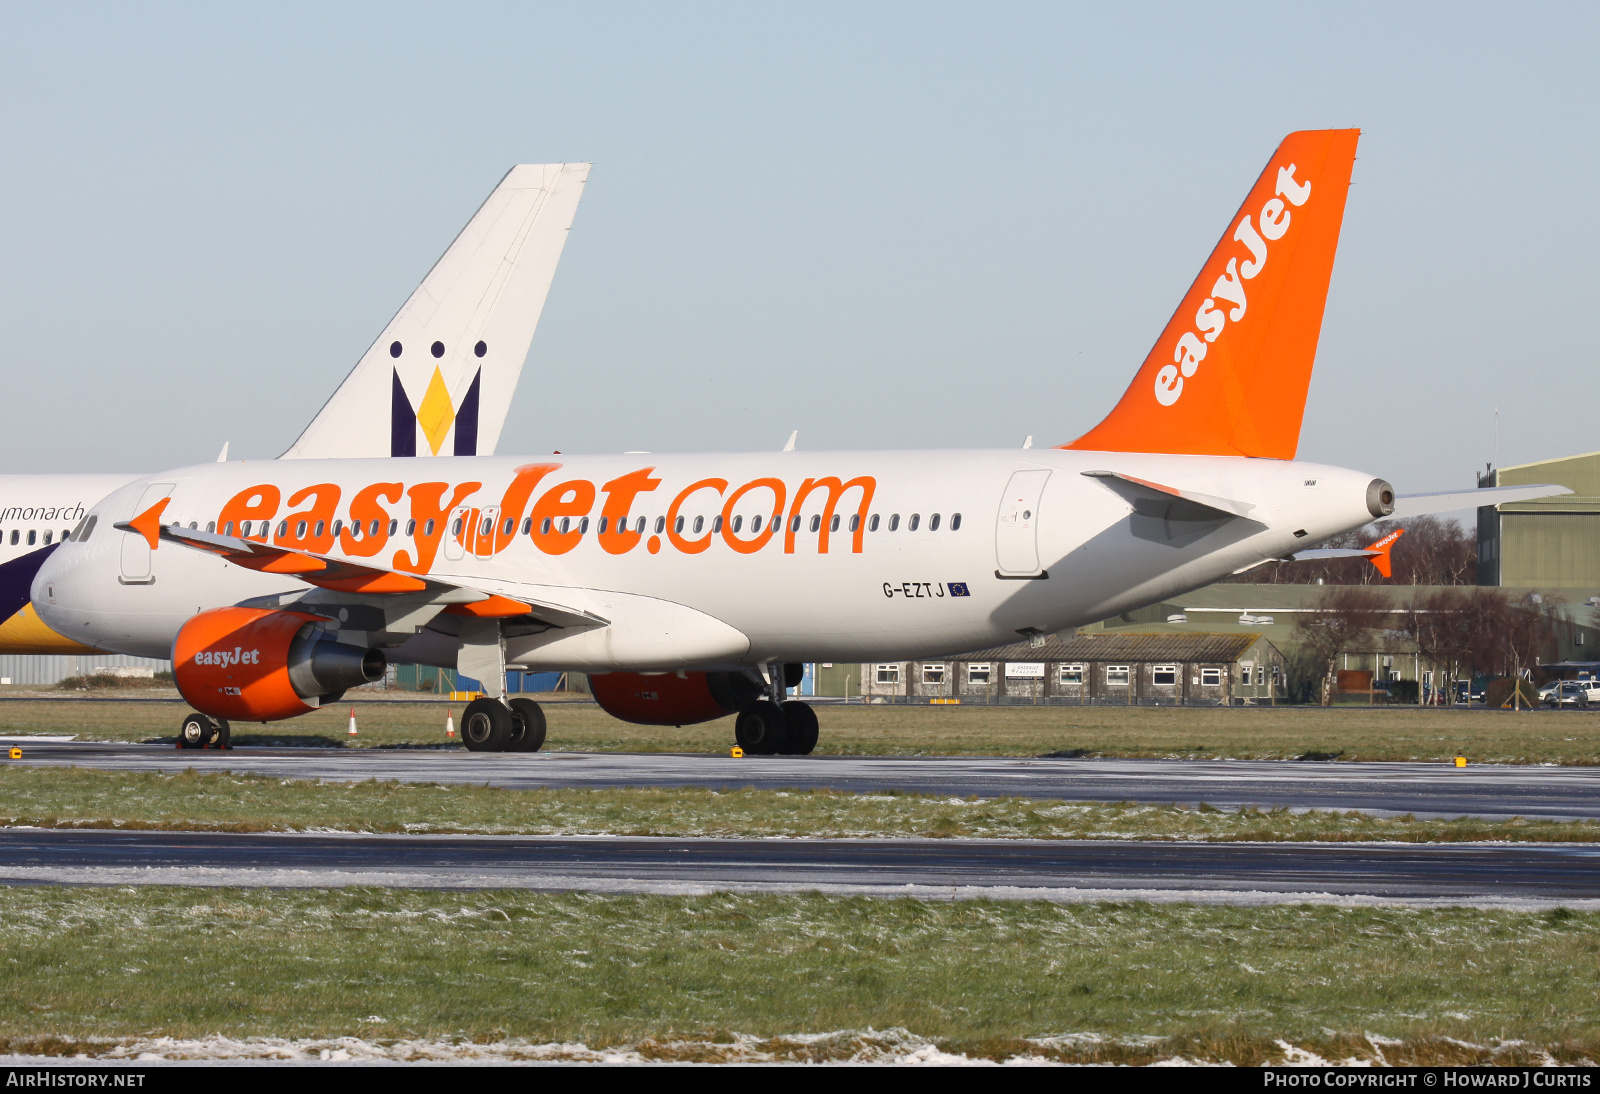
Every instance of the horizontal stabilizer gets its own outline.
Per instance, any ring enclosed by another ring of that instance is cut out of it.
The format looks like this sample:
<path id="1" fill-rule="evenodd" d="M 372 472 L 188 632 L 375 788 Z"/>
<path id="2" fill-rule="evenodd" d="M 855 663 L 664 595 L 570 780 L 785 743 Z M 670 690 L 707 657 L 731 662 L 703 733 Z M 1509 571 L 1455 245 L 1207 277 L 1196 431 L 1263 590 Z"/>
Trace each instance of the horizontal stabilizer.
<path id="1" fill-rule="evenodd" d="M 1394 511 L 1390 519 L 1397 519 L 1428 514 L 1532 500 L 1539 498 L 1571 494 L 1572 490 L 1564 486 L 1544 484 L 1485 488 L 1471 490 L 1400 495 L 1396 498 Z"/>
<path id="2" fill-rule="evenodd" d="M 1384 578 L 1392 576 L 1391 550 L 1394 544 L 1404 533 L 1404 528 L 1394 530 L 1364 549 L 1311 549 L 1294 553 L 1288 561 L 1312 561 L 1351 558 L 1364 558 L 1370 561 Z"/>
<path id="3" fill-rule="evenodd" d="M 1254 505 L 1180 489 L 1112 471 L 1098 470 L 1083 472 L 1084 476 L 1097 479 L 1132 505 L 1136 514 L 1173 521 L 1207 521 L 1228 520 L 1248 516 Z"/>

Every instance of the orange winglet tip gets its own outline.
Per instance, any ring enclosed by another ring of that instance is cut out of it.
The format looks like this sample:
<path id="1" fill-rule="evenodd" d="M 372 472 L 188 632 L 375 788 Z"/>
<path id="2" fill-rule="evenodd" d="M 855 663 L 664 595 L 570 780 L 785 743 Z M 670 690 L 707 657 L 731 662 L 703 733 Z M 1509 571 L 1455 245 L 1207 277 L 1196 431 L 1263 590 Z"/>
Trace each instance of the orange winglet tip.
<path id="1" fill-rule="evenodd" d="M 529 605 L 498 595 L 491 595 L 488 599 L 471 603 L 451 605 L 444 609 L 444 613 L 481 618 L 503 618 L 524 615 L 530 611 Z"/>
<path id="2" fill-rule="evenodd" d="M 163 498 L 144 512 L 127 522 L 126 527 L 144 536 L 152 550 L 158 548 L 161 523 L 160 519 L 171 499 Z"/>

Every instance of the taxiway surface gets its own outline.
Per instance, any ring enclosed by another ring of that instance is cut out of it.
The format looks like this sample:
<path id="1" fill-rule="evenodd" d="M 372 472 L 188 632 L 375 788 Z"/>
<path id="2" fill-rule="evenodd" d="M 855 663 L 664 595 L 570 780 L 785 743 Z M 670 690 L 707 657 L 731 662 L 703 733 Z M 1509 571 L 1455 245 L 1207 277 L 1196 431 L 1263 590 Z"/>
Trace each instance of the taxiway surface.
<path id="1" fill-rule="evenodd" d="M 1182 900 L 1224 903 L 1336 902 L 1600 907 L 1600 848 L 1591 845 L 1223 843 L 917 839 L 724 839 L 179 833 L 44 829 L 0 829 L 0 884 L 143 885 L 147 884 L 296 888 L 367 886 L 419 888 L 505 888 L 689 894 L 717 891 L 803 892 L 951 898 Z"/>
<path id="2" fill-rule="evenodd" d="M 1600 768 L 1478 765 L 1462 769 L 1442 764 L 1267 761 L 1196 761 L 951 757 L 748 757 L 736 760 L 723 755 L 548 752 L 529 754 L 489 754 L 450 749 L 241 748 L 226 752 L 181 751 L 168 746 L 49 741 L 24 742 L 22 765 L 78 766 L 124 771 L 224 770 L 320 781 L 391 780 L 489 785 L 511 788 L 627 786 L 784 789 L 827 788 L 851 792 L 903 791 L 962 797 L 1014 797 L 1082 801 L 1116 801 L 1347 810 L 1438 817 L 1600 819 Z"/>

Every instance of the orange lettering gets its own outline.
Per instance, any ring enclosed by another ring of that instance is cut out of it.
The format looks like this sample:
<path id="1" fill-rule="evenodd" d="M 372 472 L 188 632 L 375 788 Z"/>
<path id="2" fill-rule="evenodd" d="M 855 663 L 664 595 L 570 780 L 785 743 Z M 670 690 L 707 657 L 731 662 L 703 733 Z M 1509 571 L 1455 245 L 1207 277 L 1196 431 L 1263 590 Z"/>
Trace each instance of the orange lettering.
<path id="1" fill-rule="evenodd" d="M 787 491 L 782 481 L 776 478 L 761 478 L 742 485 L 729 497 L 722 511 L 722 535 L 726 543 L 736 552 L 749 554 L 757 552 L 769 542 L 776 531 L 781 516 L 775 519 L 762 515 L 767 522 L 764 530 L 753 539 L 745 540 L 738 538 L 732 526 L 734 508 L 746 493 L 754 489 L 763 488 L 771 490 L 776 497 L 769 512 L 781 515 Z"/>
<path id="2" fill-rule="evenodd" d="M 692 540 L 684 537 L 676 530 L 679 510 L 684 501 L 693 494 L 701 489 L 714 488 L 720 493 L 726 489 L 728 481 L 718 478 L 708 478 L 692 484 L 680 493 L 671 504 L 667 513 L 665 530 L 669 540 L 676 548 L 685 553 L 694 554 L 705 551 L 710 544 L 712 532 L 708 531 L 700 538 Z"/>
<path id="3" fill-rule="evenodd" d="M 393 557 L 393 569 L 416 573 L 428 573 L 436 556 L 444 531 L 445 517 L 459 505 L 463 498 L 479 489 L 481 482 L 467 482 L 457 486 L 450 501 L 444 505 L 441 500 L 447 487 L 445 482 L 417 484 L 407 492 L 411 500 L 411 518 L 416 524 L 413 534 L 418 559 L 413 563 L 410 553 L 404 550 L 397 551 Z"/>
<path id="4" fill-rule="evenodd" d="M 332 546 L 334 537 L 331 527 L 341 494 L 340 488 L 331 482 L 305 487 L 291 496 L 288 502 L 290 507 L 300 504 L 310 497 L 315 497 L 316 503 L 311 508 L 290 514 L 280 526 L 281 533 L 274 538 L 274 545 L 290 549 L 308 551 L 317 554 L 326 554 Z"/>
<path id="5" fill-rule="evenodd" d="M 875 477 L 861 476 L 843 483 L 836 477 L 829 476 L 818 479 L 807 478 L 796 493 L 785 532 L 785 553 L 793 553 L 796 530 L 794 518 L 800 515 L 802 505 L 811 492 L 820 488 L 828 489 L 828 500 L 820 521 L 818 554 L 828 553 L 831 521 L 839 501 L 845 492 L 858 486 L 862 489 L 861 503 L 856 515 L 852 549 L 853 553 L 862 553 L 864 526 L 875 489 Z"/>
<path id="6" fill-rule="evenodd" d="M 604 484 L 606 499 L 601 516 L 602 530 L 596 539 L 608 554 L 622 554 L 632 549 L 640 540 L 642 533 L 638 531 L 629 531 L 625 524 L 638 494 L 654 490 L 662 480 L 649 477 L 653 468 L 645 468 L 614 479 Z"/>
<path id="7" fill-rule="evenodd" d="M 564 532 L 560 526 L 562 519 L 582 518 L 587 515 L 595 502 L 596 493 L 594 485 L 586 480 L 570 480 L 549 489 L 537 502 L 532 513 L 533 525 L 530 534 L 535 544 L 547 554 L 560 555 L 572 550 L 580 541 L 582 533 L 576 526 Z"/>
<path id="8" fill-rule="evenodd" d="M 263 524 L 259 534 L 252 528 L 252 538 L 265 539 L 270 523 L 277 513 L 281 500 L 281 493 L 278 487 L 267 483 L 248 488 L 236 495 L 225 504 L 218 518 L 218 531 L 225 535 L 243 535 L 243 522 L 261 520 Z"/>
<path id="9" fill-rule="evenodd" d="M 508 487 L 502 499 L 499 525 L 493 531 L 492 553 L 498 554 L 514 540 L 525 509 L 534 489 L 545 476 L 562 465 L 556 464 L 532 464 L 516 468 L 514 478 Z M 510 520 L 510 533 L 505 532 L 506 523 Z"/>
<path id="10" fill-rule="evenodd" d="M 347 554 L 356 557 L 369 557 L 377 554 L 387 545 L 389 513 L 379 502 L 385 500 L 396 503 L 402 498 L 403 483 L 376 483 L 363 488 L 353 499 L 350 506 L 351 525 L 362 525 L 361 538 L 353 537 L 350 529 L 342 530 L 340 538 L 341 549 Z M 370 531 L 373 520 L 377 521 L 377 533 Z"/>

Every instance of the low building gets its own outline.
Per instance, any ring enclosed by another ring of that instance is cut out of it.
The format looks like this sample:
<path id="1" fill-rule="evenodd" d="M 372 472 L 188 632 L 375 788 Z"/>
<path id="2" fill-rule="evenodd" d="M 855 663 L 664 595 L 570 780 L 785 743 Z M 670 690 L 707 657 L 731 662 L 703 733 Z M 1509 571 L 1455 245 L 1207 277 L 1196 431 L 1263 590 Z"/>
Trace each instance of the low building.
<path id="1" fill-rule="evenodd" d="M 1575 491 L 1571 494 L 1479 508 L 1478 513 L 1478 584 L 1574 589 L 1600 587 L 1600 451 L 1496 469 L 1477 476 L 1481 487 L 1544 484 L 1561 484 Z"/>
<path id="2" fill-rule="evenodd" d="M 964 703 L 1054 703 L 1170 705 L 1223 705 L 1242 702 L 1272 702 L 1282 694 L 1286 662 L 1275 646 L 1261 634 L 1120 633 L 1046 635 L 1042 642 L 1025 642 L 968 653 L 941 660 L 860 664 L 860 695 L 867 700 L 958 700 Z"/>

